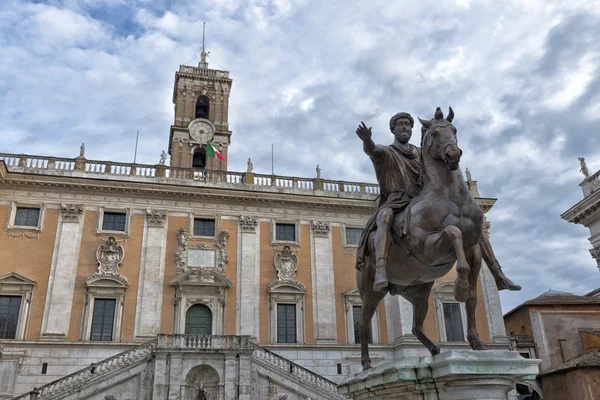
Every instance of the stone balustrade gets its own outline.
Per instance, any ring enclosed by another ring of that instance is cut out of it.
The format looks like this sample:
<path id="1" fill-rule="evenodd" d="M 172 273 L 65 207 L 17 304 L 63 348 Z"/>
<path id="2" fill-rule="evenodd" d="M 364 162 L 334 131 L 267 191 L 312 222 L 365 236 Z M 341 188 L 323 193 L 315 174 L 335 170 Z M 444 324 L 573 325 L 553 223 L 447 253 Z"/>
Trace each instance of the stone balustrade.
<path id="1" fill-rule="evenodd" d="M 56 397 L 63 393 L 67 393 L 73 391 L 77 391 L 78 387 L 89 384 L 90 380 L 95 380 L 109 374 L 128 367 L 138 362 L 151 356 L 157 344 L 157 340 L 152 340 L 141 345 L 106 359 L 98 363 L 57 380 L 14 398 L 13 400 L 41 400 L 59 398 L 63 397 Z"/>
<path id="2" fill-rule="evenodd" d="M 189 184 L 200 185 L 205 184 L 226 184 L 254 190 L 265 188 L 287 189 L 302 192 L 308 192 L 321 191 L 329 193 L 338 193 L 361 194 L 373 198 L 379 195 L 379 186 L 375 184 L 330 180 L 315 178 L 307 178 L 225 171 L 197 170 L 190 168 L 180 168 L 157 164 L 157 165 L 126 163 L 108 161 L 88 160 L 84 158 L 66 158 L 39 156 L 19 154 L 0 153 L 0 160 L 4 161 L 9 171 L 22 172 L 33 174 L 67 176 L 78 176 L 95 178 L 99 176 L 109 176 L 116 180 L 145 180 L 149 179 L 157 183 L 171 183 L 181 185 Z"/>
<path id="3" fill-rule="evenodd" d="M 179 72 L 182 73 L 192 74 L 196 75 L 212 77 L 219 78 L 229 78 L 229 71 L 218 70 L 208 69 L 184 65 L 180 65 Z"/>
<path id="4" fill-rule="evenodd" d="M 249 336 L 245 336 L 225 335 L 221 336 L 217 335 L 193 335 L 175 334 L 173 335 L 159 334 L 157 348 L 162 350 L 169 349 L 192 349 L 195 351 L 199 349 L 212 349 L 216 350 L 233 349 L 251 349 L 255 346 L 250 340 Z"/>
<path id="5" fill-rule="evenodd" d="M 346 397 L 339 395 L 337 391 L 337 384 L 301 366 L 262 347 L 256 345 L 252 356 L 253 360 L 267 365 L 303 383 L 319 389 L 329 394 L 332 398 L 341 399 L 346 399 Z"/>

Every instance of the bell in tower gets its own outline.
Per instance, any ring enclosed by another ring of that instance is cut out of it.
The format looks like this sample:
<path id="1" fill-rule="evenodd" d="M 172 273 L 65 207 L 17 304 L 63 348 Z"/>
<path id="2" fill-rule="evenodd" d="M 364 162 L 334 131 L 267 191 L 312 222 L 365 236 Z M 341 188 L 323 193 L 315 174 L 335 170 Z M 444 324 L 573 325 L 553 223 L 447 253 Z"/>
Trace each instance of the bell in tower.
<path id="1" fill-rule="evenodd" d="M 207 59 L 208 53 L 203 49 L 198 67 L 181 65 L 175 75 L 173 94 L 173 102 L 175 106 L 174 122 L 170 130 L 169 153 L 171 157 L 171 167 L 192 168 L 197 172 L 203 173 L 208 170 L 226 171 L 227 166 L 226 162 L 207 156 L 207 146 L 209 142 L 227 158 L 231 135 L 228 124 L 228 117 L 229 95 L 232 83 L 228 71 L 209 69 Z"/>

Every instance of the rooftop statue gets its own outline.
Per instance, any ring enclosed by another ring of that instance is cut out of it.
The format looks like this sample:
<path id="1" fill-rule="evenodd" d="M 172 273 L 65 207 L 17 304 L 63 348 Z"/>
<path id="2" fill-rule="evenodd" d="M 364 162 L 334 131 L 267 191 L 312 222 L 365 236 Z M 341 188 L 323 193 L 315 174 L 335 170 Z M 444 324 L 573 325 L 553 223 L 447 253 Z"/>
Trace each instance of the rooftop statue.
<path id="1" fill-rule="evenodd" d="M 451 107 L 447 118 L 438 107 L 432 120 L 420 120 L 422 127 L 421 149 L 409 143 L 415 120 L 407 113 L 398 113 L 390 119 L 390 128 L 395 138 L 391 146 L 376 145 L 371 138 L 372 132 L 362 121 L 356 132 L 363 143 L 363 150 L 372 160 L 380 187 L 381 196 L 378 209 L 368 222 L 363 232 L 357 253 L 357 284 L 363 303 L 360 329 L 362 366 L 369 369 L 371 363 L 368 352 L 368 331 L 369 323 L 379 303 L 387 294 L 404 296 L 413 306 L 413 334 L 434 354 L 439 354 L 439 348 L 424 334 L 423 325 L 428 308 L 428 300 L 434 281 L 449 272 L 456 262 L 457 276 L 454 295 L 457 301 L 466 303 L 468 326 L 468 341 L 473 349 L 484 349 L 475 326 L 476 291 L 482 256 L 490 267 L 499 289 L 520 290 L 520 286 L 514 284 L 503 273 L 493 253 L 487 235 L 483 234 L 483 212 L 469 191 L 459 168 L 462 151 L 457 144 L 457 130 L 452 124 L 454 113 Z"/>
<path id="2" fill-rule="evenodd" d="M 585 159 L 584 157 L 578 157 L 578 158 L 580 162 L 581 169 L 580 170 L 586 179 L 590 177 L 591 175 L 591 174 L 586 164 Z"/>

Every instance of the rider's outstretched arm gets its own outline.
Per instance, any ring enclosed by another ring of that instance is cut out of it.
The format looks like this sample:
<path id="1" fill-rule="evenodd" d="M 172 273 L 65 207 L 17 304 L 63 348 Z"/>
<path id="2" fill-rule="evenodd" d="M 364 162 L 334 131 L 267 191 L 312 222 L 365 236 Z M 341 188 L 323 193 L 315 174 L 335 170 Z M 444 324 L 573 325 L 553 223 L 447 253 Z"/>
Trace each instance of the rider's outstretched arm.
<path id="1" fill-rule="evenodd" d="M 360 124 L 356 132 L 359 137 L 363 142 L 363 149 L 366 154 L 371 158 L 379 156 L 383 151 L 383 146 L 375 144 L 371 138 L 372 134 L 370 126 L 369 129 L 361 120 L 361 126 Z"/>

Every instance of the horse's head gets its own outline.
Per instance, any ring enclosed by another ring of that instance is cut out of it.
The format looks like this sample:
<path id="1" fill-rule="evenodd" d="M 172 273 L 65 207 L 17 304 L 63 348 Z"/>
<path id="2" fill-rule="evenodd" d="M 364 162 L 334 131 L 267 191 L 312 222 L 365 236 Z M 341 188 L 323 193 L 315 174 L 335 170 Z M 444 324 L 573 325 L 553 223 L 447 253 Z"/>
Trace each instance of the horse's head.
<path id="1" fill-rule="evenodd" d="M 458 169 L 462 151 L 458 146 L 457 139 L 457 130 L 451 123 L 454 117 L 454 112 L 450 106 L 448 116 L 444 118 L 443 113 L 438 106 L 432 120 L 427 120 L 419 119 L 423 127 L 423 134 L 421 144 L 422 152 L 431 158 L 444 161 L 450 170 L 454 171 Z"/>

